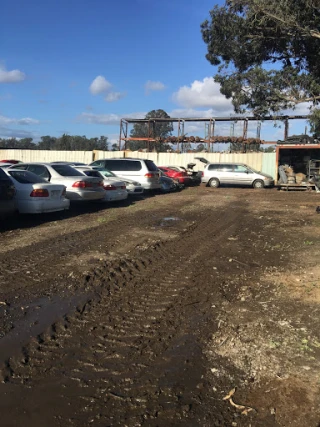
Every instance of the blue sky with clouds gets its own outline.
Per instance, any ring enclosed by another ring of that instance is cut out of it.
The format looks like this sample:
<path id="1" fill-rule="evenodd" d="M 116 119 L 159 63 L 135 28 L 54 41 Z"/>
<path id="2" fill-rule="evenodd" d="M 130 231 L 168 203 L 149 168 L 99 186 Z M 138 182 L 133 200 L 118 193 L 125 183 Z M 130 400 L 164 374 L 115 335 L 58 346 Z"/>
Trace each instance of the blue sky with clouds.
<path id="1" fill-rule="evenodd" d="M 191 0 L 122 0 L 114 1 L 92 0 L 57 0 L 53 2 L 16 0 L 2 4 L 0 35 L 1 42 L 0 59 L 0 137 L 17 137 L 32 136 L 37 140 L 42 135 L 58 136 L 64 133 L 83 135 L 90 137 L 105 135 L 114 143 L 118 138 L 120 117 L 143 117 L 149 110 L 162 108 L 173 117 L 199 117 L 228 116 L 233 113 L 230 101 L 221 96 L 218 85 L 211 80 L 215 70 L 205 58 L 206 46 L 201 38 L 200 25 L 209 15 L 209 11 L 214 5 L 224 3 L 205 0 L 198 2 Z M 283 137 L 283 129 L 278 129 L 269 124 L 262 124 L 262 139 L 276 140 Z M 290 122 L 290 134 L 304 132 L 305 122 Z M 195 135 L 203 135 L 203 124 L 192 123 L 187 131 Z M 226 136 L 230 134 L 230 124 L 220 125 L 219 134 Z M 255 137 L 255 123 L 249 125 L 249 132 Z M 296 114 L 307 114 L 306 108 L 302 106 Z M 241 135 L 242 125 L 238 123 L 234 129 Z"/>

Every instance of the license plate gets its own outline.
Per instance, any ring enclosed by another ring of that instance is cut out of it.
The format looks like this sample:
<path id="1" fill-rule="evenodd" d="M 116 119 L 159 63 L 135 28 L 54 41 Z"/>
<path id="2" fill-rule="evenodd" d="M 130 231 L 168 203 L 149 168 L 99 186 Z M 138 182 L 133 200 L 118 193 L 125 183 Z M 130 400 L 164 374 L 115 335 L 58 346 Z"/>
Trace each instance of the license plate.
<path id="1" fill-rule="evenodd" d="M 52 190 L 51 193 L 51 197 L 54 198 L 59 198 L 60 194 L 60 190 Z"/>

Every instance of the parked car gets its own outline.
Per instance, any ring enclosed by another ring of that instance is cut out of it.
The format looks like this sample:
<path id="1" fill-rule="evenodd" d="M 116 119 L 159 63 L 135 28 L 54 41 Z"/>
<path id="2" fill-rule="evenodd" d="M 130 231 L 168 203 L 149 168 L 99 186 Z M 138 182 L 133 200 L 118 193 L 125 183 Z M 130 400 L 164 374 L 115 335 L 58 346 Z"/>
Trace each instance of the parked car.
<path id="1" fill-rule="evenodd" d="M 7 174 L 0 167 L 0 218 L 3 218 L 12 214 L 17 210 L 14 198 L 15 194 L 15 188 L 13 182 Z"/>
<path id="2" fill-rule="evenodd" d="M 15 198 L 16 206 L 19 213 L 30 214 L 61 211 L 69 209 L 70 201 L 66 197 L 66 188 L 64 185 L 56 184 L 52 184 L 31 172 L 26 170 L 12 169 L 8 169 L 6 172 L 12 180 L 16 189 Z"/>
<path id="3" fill-rule="evenodd" d="M 9 163 L 13 165 L 14 164 L 22 163 L 21 161 L 17 160 L 0 160 L 0 163 Z"/>
<path id="4" fill-rule="evenodd" d="M 202 172 L 197 172 L 193 170 L 194 166 L 196 166 L 196 164 L 194 163 L 190 163 L 186 166 L 188 167 L 178 166 L 161 166 L 167 168 L 168 168 L 172 170 L 183 172 L 188 173 L 186 174 L 190 177 L 190 181 L 189 185 L 200 185 L 201 183 Z"/>
<path id="5" fill-rule="evenodd" d="M 110 179 L 106 177 L 97 170 L 93 169 L 89 167 L 79 167 L 77 169 L 87 176 L 99 178 L 103 180 L 103 187 L 105 191 L 105 196 L 104 200 L 109 202 L 114 201 L 119 201 L 127 199 L 128 195 L 126 188 L 125 182 L 118 180 L 120 179 L 114 180 L 115 179 L 110 180 Z"/>
<path id="6" fill-rule="evenodd" d="M 160 181 L 161 187 L 160 191 L 164 193 L 172 192 L 177 191 L 181 191 L 184 187 L 184 185 L 173 179 L 168 177 L 164 172 L 160 171 Z"/>
<path id="7" fill-rule="evenodd" d="M 14 165 L 11 163 L 3 163 L 5 162 L 1 163 L 0 161 L 0 167 L 1 169 L 5 169 L 10 167 Z"/>
<path id="8" fill-rule="evenodd" d="M 191 179 L 188 175 L 186 171 L 181 170 L 177 169 L 176 170 L 171 168 L 167 167 L 160 166 L 159 169 L 163 172 L 169 177 L 178 181 L 186 186 L 193 184 Z"/>
<path id="9" fill-rule="evenodd" d="M 155 190 L 160 189 L 159 172 L 157 167 L 153 161 L 145 159 L 129 158 L 113 158 L 111 159 L 101 159 L 90 163 L 90 166 L 104 167 L 103 168 L 111 171 L 121 179 L 130 179 L 139 182 L 144 189 L 145 190 Z"/>
<path id="10" fill-rule="evenodd" d="M 37 163 L 22 163 L 9 168 L 8 170 L 12 169 L 27 170 L 41 177 L 52 184 L 61 184 L 66 186 L 66 197 L 71 200 L 86 201 L 104 199 L 105 195 L 102 178 L 90 177 L 84 176 L 84 174 L 78 171 L 69 165 L 63 164 Z"/>
<path id="11" fill-rule="evenodd" d="M 113 180 L 116 181 L 120 179 L 125 183 L 126 187 L 126 189 L 129 195 L 142 195 L 144 191 L 144 189 L 139 182 L 126 178 L 121 178 L 110 171 L 106 169 L 94 166 L 92 166 L 93 169 L 99 171 L 101 175 L 102 175 L 109 180 Z"/>
<path id="12" fill-rule="evenodd" d="M 220 184 L 231 184 L 236 185 L 251 186 L 254 188 L 259 188 L 270 187 L 274 185 L 274 179 L 270 176 L 264 173 L 256 171 L 245 164 L 239 163 L 207 163 L 203 172 L 202 178 L 202 182 L 211 187 L 216 188 L 220 186 Z"/>

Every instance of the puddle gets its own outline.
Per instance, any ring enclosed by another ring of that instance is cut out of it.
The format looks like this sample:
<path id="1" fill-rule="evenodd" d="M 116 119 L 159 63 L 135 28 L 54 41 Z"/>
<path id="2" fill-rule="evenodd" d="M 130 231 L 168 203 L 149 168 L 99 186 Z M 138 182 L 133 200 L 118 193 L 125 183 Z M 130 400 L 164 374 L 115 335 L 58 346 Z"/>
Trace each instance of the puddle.
<path id="1" fill-rule="evenodd" d="M 162 219 L 164 220 L 162 221 L 177 221 L 181 219 L 177 217 L 166 217 Z"/>
<path id="2" fill-rule="evenodd" d="M 173 223 L 177 221 L 181 221 L 181 219 L 177 217 L 165 217 L 161 220 L 160 225 L 160 227 L 170 226 L 174 224 Z"/>

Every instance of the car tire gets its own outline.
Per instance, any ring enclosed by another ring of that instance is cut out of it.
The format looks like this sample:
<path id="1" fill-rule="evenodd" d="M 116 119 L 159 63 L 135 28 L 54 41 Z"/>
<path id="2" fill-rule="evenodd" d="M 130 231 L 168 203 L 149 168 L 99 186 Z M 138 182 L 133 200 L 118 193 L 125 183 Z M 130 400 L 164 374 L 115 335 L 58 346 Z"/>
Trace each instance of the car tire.
<path id="1" fill-rule="evenodd" d="M 261 180 L 255 180 L 253 183 L 253 188 L 260 189 L 264 188 L 264 182 Z"/>
<path id="2" fill-rule="evenodd" d="M 209 185 L 212 188 L 218 188 L 220 185 L 220 181 L 216 178 L 212 178 L 211 180 L 210 178 Z"/>

